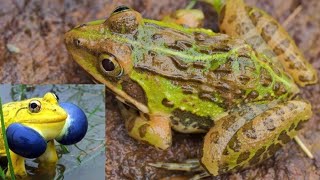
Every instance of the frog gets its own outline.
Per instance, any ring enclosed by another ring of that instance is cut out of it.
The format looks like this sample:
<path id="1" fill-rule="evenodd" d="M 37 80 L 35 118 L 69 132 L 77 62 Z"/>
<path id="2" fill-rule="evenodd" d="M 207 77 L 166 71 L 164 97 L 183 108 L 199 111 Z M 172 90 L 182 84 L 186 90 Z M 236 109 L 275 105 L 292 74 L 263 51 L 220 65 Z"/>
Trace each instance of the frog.
<path id="1" fill-rule="evenodd" d="M 39 133 L 47 141 L 47 147 L 45 151 L 38 159 L 40 163 L 49 164 L 55 164 L 58 159 L 55 148 L 54 141 L 53 141 L 60 133 L 66 121 L 67 117 L 67 112 L 63 108 L 59 106 L 57 96 L 53 93 L 48 92 L 41 98 L 33 98 L 25 100 L 12 102 L 7 103 L 2 105 L 5 125 L 7 129 L 12 123 L 19 123 L 24 126 L 32 129 Z M 15 174 L 17 176 L 23 177 L 27 175 L 25 167 L 25 158 L 21 156 L 10 150 L 10 154 L 12 161 Z M 2 132 L 1 131 L 0 150 L 0 156 L 2 157 L 6 156 Z M 6 174 L 9 175 L 9 170 Z"/>
<path id="2" fill-rule="evenodd" d="M 233 172 L 257 165 L 270 157 L 285 144 L 289 142 L 312 116 L 311 104 L 298 96 L 300 90 L 294 78 L 268 56 L 257 51 L 242 38 L 214 32 L 210 30 L 201 28 L 190 28 L 173 23 L 142 18 L 140 13 L 126 6 L 120 6 L 115 9 L 108 18 L 89 22 L 77 26 L 65 33 L 64 40 L 68 51 L 74 60 L 97 81 L 106 85 L 109 90 L 115 94 L 129 135 L 135 139 L 163 150 L 170 148 L 172 141 L 172 130 L 182 133 L 205 133 L 201 150 L 202 156 L 196 163 L 196 167 L 202 167 L 208 175 L 216 176 L 226 173 Z M 313 78 L 305 81 L 315 82 L 316 74 L 305 74 Z M 191 166 L 178 166 L 177 170 L 186 169 Z M 160 167 L 171 168 L 166 163 Z M 311 66 L 304 67 L 311 68 L 310 72 L 314 72 Z"/>

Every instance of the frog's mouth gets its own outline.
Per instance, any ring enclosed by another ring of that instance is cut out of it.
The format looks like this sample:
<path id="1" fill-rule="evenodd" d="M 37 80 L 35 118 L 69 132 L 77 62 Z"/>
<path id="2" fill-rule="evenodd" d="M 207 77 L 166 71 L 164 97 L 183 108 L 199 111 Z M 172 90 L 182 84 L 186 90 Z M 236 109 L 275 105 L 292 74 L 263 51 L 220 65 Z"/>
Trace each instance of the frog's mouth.
<path id="1" fill-rule="evenodd" d="M 36 124 L 40 125 L 47 124 L 51 124 L 64 122 L 66 119 L 65 117 L 65 119 L 51 120 L 46 120 L 38 121 L 32 120 L 22 121 L 24 120 L 20 121 L 20 123 L 25 124 Z"/>
<path id="2" fill-rule="evenodd" d="M 121 102 L 137 109 L 143 113 L 149 113 L 149 110 L 147 106 L 140 102 L 135 99 L 123 91 L 120 90 L 114 87 L 111 83 L 104 80 L 104 77 L 100 82 L 104 83 L 111 92 L 115 94 L 116 98 Z"/>
<path id="3" fill-rule="evenodd" d="M 53 139 L 58 136 L 65 124 L 66 120 L 67 119 L 59 119 L 51 121 L 32 122 L 28 121 L 22 122 L 20 123 L 35 130 L 39 133 L 47 140 Z"/>

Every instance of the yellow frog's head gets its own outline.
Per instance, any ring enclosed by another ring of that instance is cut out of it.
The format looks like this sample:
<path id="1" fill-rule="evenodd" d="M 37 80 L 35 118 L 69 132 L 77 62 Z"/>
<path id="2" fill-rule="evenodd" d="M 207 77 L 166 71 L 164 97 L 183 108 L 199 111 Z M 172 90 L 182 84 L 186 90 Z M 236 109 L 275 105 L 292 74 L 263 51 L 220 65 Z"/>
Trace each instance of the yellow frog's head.
<path id="1" fill-rule="evenodd" d="M 51 93 L 46 93 L 43 98 L 33 98 L 22 101 L 9 103 L 4 105 L 5 113 L 9 114 L 5 118 L 5 123 L 7 127 L 12 123 L 19 123 L 31 128 L 35 130 L 43 136 L 46 140 L 50 140 L 55 138 L 61 131 L 65 123 L 67 116 L 67 114 L 65 110 L 59 106 L 58 102 L 58 98 L 55 94 Z"/>

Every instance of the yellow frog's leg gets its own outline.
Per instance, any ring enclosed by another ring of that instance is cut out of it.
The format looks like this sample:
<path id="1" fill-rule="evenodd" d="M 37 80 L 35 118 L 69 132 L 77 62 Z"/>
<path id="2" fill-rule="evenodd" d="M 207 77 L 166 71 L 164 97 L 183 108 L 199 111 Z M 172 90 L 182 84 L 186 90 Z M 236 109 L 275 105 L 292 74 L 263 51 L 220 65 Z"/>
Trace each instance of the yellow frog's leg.
<path id="1" fill-rule="evenodd" d="M 54 140 L 50 140 L 47 144 L 47 148 L 45 152 L 41 156 L 37 158 L 40 162 L 40 164 L 54 164 L 58 161 L 58 157 L 56 151 L 55 145 L 54 144 Z"/>
<path id="2" fill-rule="evenodd" d="M 317 83 L 317 72 L 308 62 L 298 48 L 294 41 L 282 26 L 271 16 L 260 9 L 253 7 L 249 7 L 241 0 L 202 0 L 209 3 L 219 12 L 220 18 L 220 29 L 222 32 L 232 36 L 239 37 L 243 39 L 253 47 L 258 53 L 266 55 L 273 63 L 277 65 L 281 64 L 285 70 L 287 72 L 292 76 L 296 83 L 302 86 Z"/>
<path id="3" fill-rule="evenodd" d="M 170 121 L 169 117 L 161 115 L 145 115 L 142 113 L 138 113 L 133 109 L 125 107 L 122 103 L 118 102 L 120 109 L 122 115 L 125 120 L 125 126 L 128 131 L 128 134 L 132 137 L 138 140 L 146 142 L 158 148 L 162 149 L 166 149 L 171 146 L 172 140 Z"/>
<path id="4" fill-rule="evenodd" d="M 308 120 L 312 115 L 311 106 L 308 102 L 295 100 L 284 103 L 280 103 L 273 106 L 268 105 L 268 108 L 264 110 L 257 106 L 252 106 L 223 118 L 219 120 L 215 126 L 211 128 L 205 137 L 203 149 L 203 157 L 201 158 L 201 162 L 210 174 L 214 175 L 214 176 L 228 172 L 240 170 L 258 164 L 271 156 L 285 144 L 289 142 L 296 134 L 298 130 L 302 128 L 302 124 Z"/>
<path id="5" fill-rule="evenodd" d="M 22 177 L 26 176 L 27 174 L 25 167 L 25 159 L 23 157 L 16 154 L 12 151 L 10 149 L 10 154 L 13 167 L 15 175 L 15 176 Z M 6 174 L 7 178 L 8 177 L 12 176 L 10 175 L 10 171 L 9 168 Z"/>
<path id="6" fill-rule="evenodd" d="M 54 177 L 56 172 L 55 173 L 56 168 L 56 164 L 58 160 L 58 155 L 57 157 L 56 149 L 54 144 L 54 140 L 50 140 L 47 144 L 47 148 L 44 154 L 37 158 L 39 161 L 39 171 L 43 171 L 46 172 L 49 177 Z"/>

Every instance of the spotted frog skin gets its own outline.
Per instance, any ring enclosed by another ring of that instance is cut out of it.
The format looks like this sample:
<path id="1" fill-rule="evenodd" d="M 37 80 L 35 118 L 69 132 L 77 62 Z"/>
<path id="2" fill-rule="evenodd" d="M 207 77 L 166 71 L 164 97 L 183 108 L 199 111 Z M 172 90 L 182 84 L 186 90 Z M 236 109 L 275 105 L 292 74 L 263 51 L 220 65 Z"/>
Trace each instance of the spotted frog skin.
<path id="1" fill-rule="evenodd" d="M 206 133 L 202 149 L 201 165 L 213 176 L 228 172 L 235 171 L 255 165 L 271 156 L 294 136 L 304 122 L 312 116 L 311 105 L 306 101 L 294 97 L 299 93 L 299 89 L 290 75 L 274 62 L 266 55 L 256 51 L 242 39 L 204 29 L 183 27 L 176 24 L 147 19 L 143 19 L 139 13 L 124 6 L 118 8 L 105 20 L 99 20 L 80 25 L 69 31 L 65 35 L 65 42 L 68 50 L 75 61 L 79 64 L 98 81 L 105 84 L 115 94 L 120 103 L 121 109 L 129 135 L 136 139 L 150 144 L 161 149 L 166 149 L 170 147 L 172 139 L 171 128 L 181 133 Z"/>
<path id="2" fill-rule="evenodd" d="M 64 109 L 61 108 L 58 103 L 57 96 L 52 93 L 46 93 L 43 98 L 33 98 L 21 101 L 7 103 L 3 105 L 3 112 L 6 129 L 11 123 L 19 123 L 25 126 L 33 129 L 39 133 L 48 142 L 46 151 L 38 158 L 40 163 L 51 164 L 51 163 L 55 164 L 58 158 L 56 152 L 53 139 L 57 137 L 61 131 L 64 125 L 67 118 L 67 114 Z M 10 150 L 11 157 L 14 171 L 16 176 L 25 176 L 26 172 L 24 158 L 16 154 Z M 6 153 L 4 147 L 3 137 L 1 131 L 0 150 L 0 157 L 6 156 Z"/>

